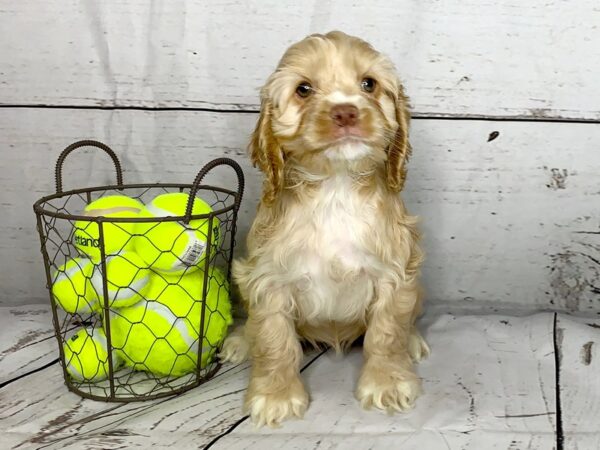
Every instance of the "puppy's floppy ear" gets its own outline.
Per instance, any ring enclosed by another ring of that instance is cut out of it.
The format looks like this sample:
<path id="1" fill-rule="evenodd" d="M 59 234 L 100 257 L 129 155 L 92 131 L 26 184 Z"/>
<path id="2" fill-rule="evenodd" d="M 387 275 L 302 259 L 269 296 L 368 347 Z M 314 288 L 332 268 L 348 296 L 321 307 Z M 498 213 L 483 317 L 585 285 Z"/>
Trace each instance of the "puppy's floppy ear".
<path id="1" fill-rule="evenodd" d="M 272 128 L 272 118 L 273 106 L 264 88 L 261 93 L 261 107 L 260 116 L 252 136 L 249 148 L 253 165 L 257 167 L 265 174 L 265 178 L 263 188 L 263 201 L 268 204 L 272 204 L 282 187 L 283 181 L 283 150 L 274 135 Z"/>
<path id="2" fill-rule="evenodd" d="M 408 131 L 410 118 L 410 114 L 408 110 L 408 100 L 404 93 L 402 86 L 399 84 L 397 95 L 395 97 L 396 119 L 398 123 L 398 128 L 391 144 L 388 149 L 387 168 L 387 182 L 388 186 L 392 191 L 397 192 L 401 191 L 404 185 L 407 170 L 406 165 L 411 154 L 411 147 L 408 138 Z"/>

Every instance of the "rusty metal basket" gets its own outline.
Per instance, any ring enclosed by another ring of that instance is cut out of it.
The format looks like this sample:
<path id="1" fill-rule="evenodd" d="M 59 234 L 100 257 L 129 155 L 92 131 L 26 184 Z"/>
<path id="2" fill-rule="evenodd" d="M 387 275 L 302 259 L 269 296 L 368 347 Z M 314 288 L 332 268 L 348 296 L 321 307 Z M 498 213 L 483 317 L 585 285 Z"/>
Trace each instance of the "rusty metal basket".
<path id="1" fill-rule="evenodd" d="M 56 166 L 56 193 L 42 198 L 34 204 L 53 315 L 53 320 L 65 382 L 68 389 L 86 398 L 105 401 L 139 401 L 181 393 L 199 385 L 213 376 L 220 367 L 217 355 L 227 327 L 231 321 L 229 292 L 230 270 L 235 240 L 237 215 L 244 190 L 244 176 L 239 164 L 228 158 L 214 159 L 201 169 L 192 184 L 165 183 L 145 184 L 123 184 L 121 164 L 113 151 L 103 143 L 86 140 L 73 143 L 60 154 Z M 105 152 L 113 160 L 117 184 L 63 191 L 62 165 L 70 153 L 82 147 L 94 147 Z M 149 241 L 145 245 L 154 245 L 148 231 L 167 223 L 178 225 L 175 230 L 201 237 L 198 253 L 204 255 L 192 264 L 172 249 L 159 249 L 159 256 L 168 255 L 181 269 L 174 275 L 155 268 L 156 259 L 151 261 L 136 254 L 140 240 Z M 187 193 L 185 214 L 148 217 L 105 213 L 88 215 L 83 209 L 92 202 L 108 195 L 124 195 L 146 204 L 158 195 L 166 193 Z M 237 190 L 200 184 L 209 171 L 224 165 L 233 169 L 237 177 Z M 74 240 L 74 235 L 89 226 L 98 233 L 91 239 L 99 254 L 81 252 L 82 239 Z M 192 214 L 198 197 L 211 207 L 204 214 Z M 115 231 L 126 237 L 118 249 L 108 248 Z M 127 279 L 131 277 L 130 284 L 118 280 Z M 129 301 L 116 304 L 124 298 Z"/>

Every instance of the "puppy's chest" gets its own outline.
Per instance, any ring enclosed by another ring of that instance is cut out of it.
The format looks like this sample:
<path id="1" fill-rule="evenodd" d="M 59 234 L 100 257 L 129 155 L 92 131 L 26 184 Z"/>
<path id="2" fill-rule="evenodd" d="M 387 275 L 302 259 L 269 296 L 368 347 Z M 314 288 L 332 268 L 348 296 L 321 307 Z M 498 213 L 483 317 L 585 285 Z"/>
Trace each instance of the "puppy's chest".
<path id="1" fill-rule="evenodd" d="M 307 319 L 345 321 L 360 320 L 372 297 L 373 285 L 372 275 L 378 262 L 375 252 L 373 236 L 378 225 L 378 213 L 374 200 L 359 193 L 349 178 L 335 178 L 324 183 L 310 202 L 302 207 L 303 213 L 295 222 L 293 235 L 299 237 L 302 244 L 295 247 L 293 251 L 293 276 L 297 294 L 297 303 L 303 314 Z"/>
<path id="2" fill-rule="evenodd" d="M 305 235 L 306 246 L 298 251 L 317 254 L 320 260 L 331 264 L 343 266 L 348 269 L 364 267 L 373 255 L 372 243 L 376 225 L 378 212 L 371 198 L 360 194 L 349 178 L 339 177 L 325 182 L 307 205 L 302 206 L 301 213 L 304 217 L 296 222 L 299 234 Z"/>

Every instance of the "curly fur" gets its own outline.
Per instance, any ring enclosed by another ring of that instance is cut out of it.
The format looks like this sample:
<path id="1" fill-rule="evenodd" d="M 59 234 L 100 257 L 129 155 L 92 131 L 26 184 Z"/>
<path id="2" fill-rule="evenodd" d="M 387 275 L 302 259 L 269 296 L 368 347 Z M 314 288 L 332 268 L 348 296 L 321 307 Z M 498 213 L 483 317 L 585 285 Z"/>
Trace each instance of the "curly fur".
<path id="1" fill-rule="evenodd" d="M 419 268 L 423 259 L 415 217 L 408 214 L 399 194 L 407 177 L 405 165 L 409 156 L 407 99 L 390 61 L 363 41 L 338 31 L 322 35 L 312 35 L 289 48 L 262 90 L 261 114 L 250 144 L 251 159 L 265 175 L 262 199 L 248 237 L 248 257 L 234 261 L 233 275 L 248 310 L 247 324 L 227 339 L 222 352 L 223 359 L 239 362 L 249 352 L 254 364 L 246 397 L 246 407 L 257 424 L 276 425 L 288 417 L 302 416 L 309 400 L 298 373 L 302 356 L 301 339 L 342 349 L 364 333 L 365 362 L 356 394 L 362 406 L 401 411 L 412 406 L 420 390 L 420 381 L 413 371 L 413 362 L 429 351 L 413 324 L 420 309 Z M 333 117 L 333 108 L 339 104 L 355 106 L 358 115 L 357 124 L 341 125 Z M 307 81 L 313 88 L 306 98 L 296 92 L 297 85 Z M 373 91 L 366 91 L 362 82 L 367 77 L 376 81 Z"/>

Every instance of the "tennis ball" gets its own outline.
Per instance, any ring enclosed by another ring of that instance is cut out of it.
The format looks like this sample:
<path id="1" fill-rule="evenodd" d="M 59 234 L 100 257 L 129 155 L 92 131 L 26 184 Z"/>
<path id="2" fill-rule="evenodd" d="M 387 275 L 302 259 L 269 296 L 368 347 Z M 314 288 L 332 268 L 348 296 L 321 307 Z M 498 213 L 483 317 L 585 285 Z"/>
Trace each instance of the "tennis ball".
<path id="1" fill-rule="evenodd" d="M 136 254 L 130 251 L 125 251 L 115 255 L 107 257 L 105 262 L 106 270 L 106 280 L 109 304 L 111 308 L 120 308 L 132 305 L 143 299 L 150 286 L 150 271 L 144 261 Z M 92 284 L 98 294 L 100 306 L 104 306 L 104 295 L 102 271 L 100 266 L 98 266 L 91 279 Z"/>
<path id="2" fill-rule="evenodd" d="M 136 238 L 134 244 L 135 251 L 156 271 L 169 275 L 178 275 L 196 270 L 204 262 L 209 228 L 209 219 L 196 219 L 187 224 L 177 221 L 173 221 L 150 223 L 137 223 L 135 229 Z M 141 210 L 139 217 L 155 217 L 184 216 L 189 196 L 184 193 L 168 193 L 157 196 Z M 215 254 L 219 243 L 220 235 L 219 221 L 215 216 L 212 220 L 211 257 Z M 213 209 L 204 201 L 196 197 L 192 209 L 192 215 L 209 214 Z"/>
<path id="3" fill-rule="evenodd" d="M 81 381 L 99 381 L 107 378 L 109 374 L 108 354 L 106 337 L 104 331 L 100 328 L 86 328 L 80 330 L 64 343 L 63 347 L 66 369 L 72 378 Z M 113 369 L 117 369 L 122 362 L 118 357 L 114 350 L 112 356 Z"/>
<path id="4" fill-rule="evenodd" d="M 180 376 L 197 370 L 198 361 L 199 333 L 201 321 L 204 272 L 199 271 L 181 276 L 168 276 L 154 275 L 150 290 L 147 295 L 149 300 L 115 312 L 110 315 L 111 329 L 115 347 L 121 349 L 125 363 L 137 370 L 143 370 L 162 376 Z M 206 303 L 200 364 L 202 368 L 206 367 L 212 360 L 232 321 L 228 286 L 225 277 L 217 269 L 213 269 L 210 274 Z"/>
<path id="5" fill-rule="evenodd" d="M 55 271 L 52 277 L 52 295 L 59 306 L 68 313 L 90 313 L 99 309 L 98 297 L 96 289 L 92 285 L 91 280 L 94 270 L 94 265 L 92 261 L 86 258 L 75 258 L 69 260 Z"/>
<path id="6" fill-rule="evenodd" d="M 122 195 L 112 195 L 100 198 L 88 204 L 84 210 L 84 215 L 92 217 L 104 216 L 111 217 L 135 218 L 143 207 L 141 201 Z M 89 257 L 95 262 L 99 261 L 101 257 L 99 227 L 98 223 L 84 220 L 75 221 L 72 242 L 80 253 Z M 131 247 L 134 223 L 122 222 L 102 222 L 104 253 L 110 255 Z"/>

